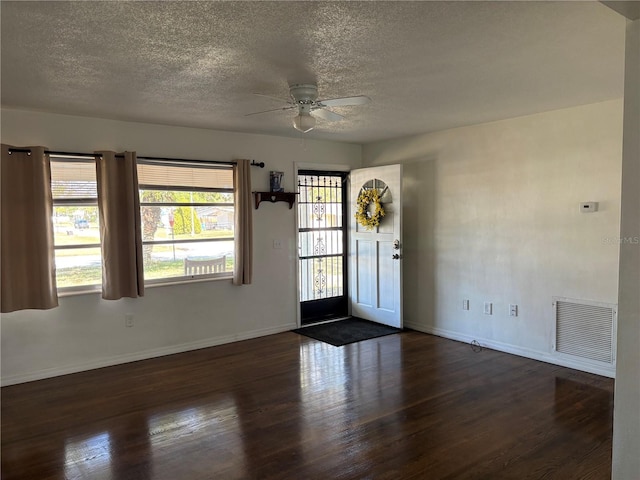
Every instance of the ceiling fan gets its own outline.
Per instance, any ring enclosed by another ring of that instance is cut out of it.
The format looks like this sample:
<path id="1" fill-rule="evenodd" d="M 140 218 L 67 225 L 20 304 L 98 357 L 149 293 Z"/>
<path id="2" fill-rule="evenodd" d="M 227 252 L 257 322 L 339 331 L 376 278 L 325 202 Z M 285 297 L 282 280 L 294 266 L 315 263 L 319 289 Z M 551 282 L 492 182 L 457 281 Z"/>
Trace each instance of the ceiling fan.
<path id="1" fill-rule="evenodd" d="M 248 116 L 277 111 L 297 109 L 298 114 L 293 120 L 293 124 L 294 128 L 304 133 L 308 132 L 314 128 L 316 123 L 316 118 L 320 118 L 328 121 L 337 121 L 341 120 L 345 117 L 326 108 L 328 107 L 362 105 L 372 101 L 369 97 L 361 95 L 357 96 L 337 98 L 321 100 L 317 100 L 318 94 L 317 86 L 313 84 L 294 84 L 289 86 L 289 90 L 291 99 L 285 101 L 286 105 L 282 107 L 258 112 L 250 113 L 244 116 Z M 277 100 L 281 102 L 284 100 L 266 95 L 256 94 L 257 95 Z"/>

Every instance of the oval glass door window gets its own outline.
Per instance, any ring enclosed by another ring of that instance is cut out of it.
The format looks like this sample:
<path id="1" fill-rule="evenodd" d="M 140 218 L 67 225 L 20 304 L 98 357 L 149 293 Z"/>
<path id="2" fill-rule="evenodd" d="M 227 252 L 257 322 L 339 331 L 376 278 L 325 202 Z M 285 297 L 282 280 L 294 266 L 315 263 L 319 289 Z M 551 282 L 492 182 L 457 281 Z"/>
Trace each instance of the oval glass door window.
<path id="1" fill-rule="evenodd" d="M 372 188 L 376 188 L 380 195 L 381 203 L 385 204 L 392 203 L 392 196 L 390 191 L 386 183 L 379 179 L 373 179 L 369 180 L 363 184 L 360 190 L 360 194 L 361 193 L 366 190 L 371 190 Z"/>

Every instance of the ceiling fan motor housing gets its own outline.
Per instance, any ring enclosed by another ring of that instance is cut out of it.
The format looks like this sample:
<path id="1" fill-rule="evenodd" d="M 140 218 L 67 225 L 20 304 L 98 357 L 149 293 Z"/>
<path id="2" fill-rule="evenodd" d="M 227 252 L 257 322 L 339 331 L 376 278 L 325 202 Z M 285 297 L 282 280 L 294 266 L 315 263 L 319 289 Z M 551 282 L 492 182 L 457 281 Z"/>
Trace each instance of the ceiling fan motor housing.
<path id="1" fill-rule="evenodd" d="M 311 105 L 317 100 L 318 94 L 317 86 L 312 84 L 295 84 L 290 86 L 290 94 L 295 103 L 301 105 Z"/>

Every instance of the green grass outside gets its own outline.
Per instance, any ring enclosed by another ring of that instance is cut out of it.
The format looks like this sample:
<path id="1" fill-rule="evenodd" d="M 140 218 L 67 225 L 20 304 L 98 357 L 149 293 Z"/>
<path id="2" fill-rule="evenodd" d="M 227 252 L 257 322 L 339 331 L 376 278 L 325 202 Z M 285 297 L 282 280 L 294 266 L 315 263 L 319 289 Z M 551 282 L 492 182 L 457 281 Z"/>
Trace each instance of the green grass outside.
<path id="1" fill-rule="evenodd" d="M 55 244 L 59 246 L 87 244 L 94 244 L 100 242 L 100 237 L 97 229 L 88 229 L 75 232 L 71 236 L 63 232 L 55 232 Z M 175 240 L 191 240 L 210 239 L 226 237 L 233 238 L 233 232 L 230 230 L 203 230 L 200 234 L 196 234 L 193 238 L 190 234 L 181 234 L 173 236 Z M 159 229 L 156 233 L 154 239 L 164 241 L 173 239 L 171 235 L 167 233 L 165 229 Z"/>
<path id="2" fill-rule="evenodd" d="M 101 266 L 87 266 L 85 267 L 80 267 L 60 268 L 56 270 L 58 288 L 82 286 L 87 285 L 97 285 L 101 283 L 102 275 Z M 146 280 L 155 279 L 176 277 L 184 275 L 184 264 L 183 260 L 168 260 L 164 261 L 155 261 L 145 265 L 144 274 Z M 227 264 L 226 269 L 229 273 L 233 271 L 233 258 L 227 258 Z"/>
<path id="3" fill-rule="evenodd" d="M 101 284 L 102 273 L 100 266 L 93 266 L 89 267 L 80 267 L 60 268 L 56 269 L 56 282 L 58 288 L 71 287 L 90 285 L 96 285 Z"/>

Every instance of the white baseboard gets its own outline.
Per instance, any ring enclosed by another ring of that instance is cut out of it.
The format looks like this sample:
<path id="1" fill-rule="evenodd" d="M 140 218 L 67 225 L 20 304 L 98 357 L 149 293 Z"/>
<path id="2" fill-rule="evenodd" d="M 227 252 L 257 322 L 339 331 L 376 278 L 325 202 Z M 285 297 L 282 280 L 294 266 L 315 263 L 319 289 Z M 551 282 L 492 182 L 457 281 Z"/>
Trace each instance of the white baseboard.
<path id="1" fill-rule="evenodd" d="M 297 327 L 295 323 L 278 326 L 230 335 L 210 338 L 203 340 L 147 350 L 134 353 L 102 358 L 82 363 L 44 369 L 32 372 L 6 376 L 1 379 L 0 384 L 6 386 L 38 380 L 105 367 L 142 360 L 195 350 L 279 333 L 293 329 Z"/>
<path id="2" fill-rule="evenodd" d="M 611 378 L 615 378 L 615 366 L 601 365 L 575 357 L 559 355 L 553 355 L 547 352 L 543 352 L 500 342 L 490 339 L 474 337 L 463 333 L 448 330 L 435 327 L 416 324 L 409 322 L 405 322 L 404 326 L 408 328 L 437 336 L 466 343 L 470 343 L 475 340 L 483 347 L 540 361 L 599 375 Z"/>
<path id="3" fill-rule="evenodd" d="M 210 338 L 203 340 L 142 351 L 133 353 L 98 359 L 88 362 L 44 369 L 32 372 L 6 376 L 0 380 L 1 386 L 7 386 L 105 367 L 195 350 L 278 333 L 297 328 L 295 323 L 289 324 L 230 335 Z M 605 367 L 577 359 L 551 355 L 547 353 L 499 342 L 489 339 L 475 337 L 462 333 L 434 327 L 405 322 L 403 326 L 414 330 L 466 343 L 476 340 L 484 347 L 507 353 L 608 377 L 615 378 L 615 367 Z"/>

